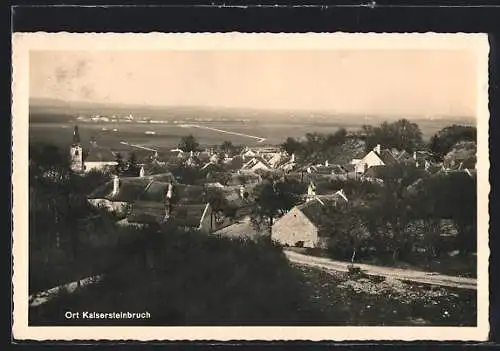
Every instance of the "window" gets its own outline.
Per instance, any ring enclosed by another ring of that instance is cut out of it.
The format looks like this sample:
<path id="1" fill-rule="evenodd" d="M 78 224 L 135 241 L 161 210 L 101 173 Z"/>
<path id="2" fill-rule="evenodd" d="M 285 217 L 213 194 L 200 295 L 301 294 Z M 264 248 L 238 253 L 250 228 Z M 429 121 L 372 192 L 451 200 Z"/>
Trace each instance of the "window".
<path id="1" fill-rule="evenodd" d="M 75 156 L 79 156 L 79 152 L 78 149 L 75 149 L 74 154 Z"/>

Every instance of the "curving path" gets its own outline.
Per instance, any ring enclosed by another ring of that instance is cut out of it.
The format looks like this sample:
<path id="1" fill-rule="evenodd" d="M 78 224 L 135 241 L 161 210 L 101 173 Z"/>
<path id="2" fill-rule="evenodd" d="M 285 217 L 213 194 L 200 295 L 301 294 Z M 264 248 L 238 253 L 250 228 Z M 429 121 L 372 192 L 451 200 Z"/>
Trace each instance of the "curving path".
<path id="1" fill-rule="evenodd" d="M 387 267 L 377 266 L 365 264 L 356 264 L 353 265 L 360 268 L 362 272 L 368 275 L 386 277 L 401 280 L 440 286 L 450 287 L 464 289 L 477 290 L 477 279 L 444 275 L 437 273 Z M 352 264 L 349 262 L 337 261 L 325 258 L 306 255 L 288 250 L 283 250 L 289 261 L 299 264 L 319 268 L 325 270 L 330 270 L 344 272 L 348 272 L 348 267 Z"/>

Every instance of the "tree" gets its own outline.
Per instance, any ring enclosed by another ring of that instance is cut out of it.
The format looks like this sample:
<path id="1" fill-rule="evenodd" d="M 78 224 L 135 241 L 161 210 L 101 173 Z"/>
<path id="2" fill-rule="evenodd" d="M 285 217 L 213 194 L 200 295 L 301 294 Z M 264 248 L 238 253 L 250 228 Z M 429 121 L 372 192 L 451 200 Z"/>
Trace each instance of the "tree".
<path id="1" fill-rule="evenodd" d="M 290 155 L 291 155 L 298 152 L 299 151 L 301 147 L 301 143 L 299 142 L 295 139 L 291 137 L 288 137 L 285 142 L 281 145 L 282 149 Z"/>
<path id="2" fill-rule="evenodd" d="M 129 176 L 138 176 L 140 168 L 137 162 L 136 154 L 133 152 L 131 152 L 128 159 L 123 165 L 121 169 L 122 173 Z"/>
<path id="3" fill-rule="evenodd" d="M 366 144 L 366 151 L 370 151 L 378 144 L 382 145 L 387 148 L 395 148 L 399 150 L 405 150 L 409 152 L 413 152 L 422 145 L 422 133 L 418 125 L 405 119 L 402 119 L 392 123 L 384 122 L 379 127 L 363 126 L 362 129 Z"/>
<path id="4" fill-rule="evenodd" d="M 368 227 L 372 232 L 372 236 L 379 239 L 374 242 L 380 252 L 384 252 L 391 253 L 391 259 L 395 261 L 402 257 L 410 258 L 413 251 L 413 242 L 412 233 L 406 232 L 406 228 L 413 218 L 411 209 L 409 206 L 409 202 L 408 186 L 425 176 L 425 172 L 414 166 L 397 164 L 399 165 L 382 167 L 380 176 L 383 181 L 383 185 L 378 193 L 374 194 L 369 202 L 370 206 L 364 211 L 364 215 L 368 223 Z"/>
<path id="5" fill-rule="evenodd" d="M 116 164 L 115 168 L 115 172 L 118 174 L 122 174 L 123 172 L 126 168 L 126 164 L 121 153 L 116 153 L 115 156 L 115 160 L 117 164 Z"/>
<path id="6" fill-rule="evenodd" d="M 198 151 L 200 145 L 196 138 L 192 135 L 190 135 L 182 137 L 180 143 L 178 144 L 178 148 L 185 152 Z"/>
<path id="7" fill-rule="evenodd" d="M 60 177 L 65 177 L 71 172 L 69 155 L 57 146 L 50 144 L 40 143 L 29 144 L 29 166 L 30 178 L 33 180 L 40 177 L 51 175 L 56 175 Z"/>
<path id="8" fill-rule="evenodd" d="M 179 180 L 180 183 L 185 184 L 193 185 L 198 183 L 203 178 L 203 174 L 196 168 L 192 167 L 188 167 L 182 164 L 172 169 L 171 170 L 171 171 L 175 178 Z"/>
<path id="9" fill-rule="evenodd" d="M 324 149 L 328 150 L 336 147 L 345 143 L 347 136 L 347 132 L 345 128 L 341 128 L 338 130 L 333 134 L 331 134 L 327 135 L 324 141 Z"/>
<path id="10" fill-rule="evenodd" d="M 443 219 L 450 219 L 455 223 L 458 229 L 457 244 L 461 254 L 465 255 L 470 252 L 476 250 L 477 230 L 476 224 L 477 218 L 477 197 L 476 178 L 470 176 L 464 172 L 458 172 L 447 175 L 438 175 L 425 179 L 419 187 L 413 198 L 413 204 L 419 216 L 431 220 L 440 221 Z"/>
<path id="11" fill-rule="evenodd" d="M 232 155 L 234 152 L 235 148 L 231 141 L 224 141 L 219 147 L 221 151 L 230 155 Z"/>
<path id="12" fill-rule="evenodd" d="M 269 219 L 269 226 L 273 226 L 273 220 L 277 217 L 282 215 L 288 211 L 300 201 L 301 196 L 305 191 L 305 185 L 295 180 L 275 181 L 277 180 L 266 180 L 254 189 L 254 199 L 255 199 L 253 211 L 254 217 L 258 217 L 258 223 L 262 223 L 262 220 Z"/>
<path id="13" fill-rule="evenodd" d="M 472 126 L 452 125 L 442 129 L 432 136 L 429 146 L 432 152 L 442 159 L 452 148 L 456 144 L 461 141 L 471 141 L 476 142 L 477 138 L 477 131 L 476 127 Z"/>
<path id="14" fill-rule="evenodd" d="M 362 213 L 354 206 L 350 204 L 346 204 L 345 208 L 336 208 L 332 207 L 326 208 L 324 215 L 325 224 L 330 230 L 328 237 L 328 251 L 337 259 L 351 260 L 354 261 L 358 258 L 361 258 L 369 249 L 371 245 L 371 238 L 362 219 Z"/>
<path id="15" fill-rule="evenodd" d="M 476 168 L 476 160 L 477 146 L 475 142 L 467 141 L 458 141 L 451 149 L 443 158 L 444 163 L 450 166 L 454 166 L 461 163 L 463 168 Z"/>

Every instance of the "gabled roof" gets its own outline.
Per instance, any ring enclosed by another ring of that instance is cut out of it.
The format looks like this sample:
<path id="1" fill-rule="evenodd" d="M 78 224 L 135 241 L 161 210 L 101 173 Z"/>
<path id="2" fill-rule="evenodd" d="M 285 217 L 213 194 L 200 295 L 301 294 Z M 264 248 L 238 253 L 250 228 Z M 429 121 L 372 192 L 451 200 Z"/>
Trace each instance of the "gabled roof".
<path id="1" fill-rule="evenodd" d="M 309 221 L 318 228 L 318 234 L 321 235 L 327 230 L 331 228 L 332 223 L 330 217 L 330 211 L 334 208 L 340 203 L 346 203 L 345 199 L 338 193 L 334 193 L 336 194 L 332 194 L 321 196 L 317 196 L 312 200 L 295 207 L 299 210 L 309 219 Z"/>
<path id="2" fill-rule="evenodd" d="M 260 162 L 265 166 L 270 169 L 273 167 L 262 157 L 260 156 L 256 156 L 254 157 L 242 166 L 242 169 L 249 169 L 251 168 Z"/>
<path id="3" fill-rule="evenodd" d="M 179 204 L 190 204 L 197 203 L 197 204 L 206 202 L 206 195 L 205 188 L 202 186 L 179 184 L 173 184 L 173 202 Z M 166 193 L 168 189 L 169 183 L 165 182 L 154 181 L 149 184 L 147 189 L 142 193 L 138 201 L 142 201 L 164 203 Z"/>
<path id="4" fill-rule="evenodd" d="M 411 155 L 407 152 L 404 149 L 403 151 L 393 150 L 392 153 L 397 161 L 406 161 L 412 159 L 412 155 Z"/>
<path id="5" fill-rule="evenodd" d="M 166 173 L 155 174 L 147 176 L 147 178 L 160 182 L 170 182 L 173 184 L 178 184 L 178 182 L 174 175 L 170 172 L 164 172 Z"/>
<path id="6" fill-rule="evenodd" d="M 89 148 L 88 153 L 85 157 L 84 161 L 87 162 L 115 162 L 116 158 L 113 152 L 110 150 L 106 148 L 96 147 L 93 147 Z"/>
<path id="7" fill-rule="evenodd" d="M 247 171 L 237 174 L 232 174 L 231 178 L 230 179 L 227 183 L 228 186 L 233 186 L 245 184 L 258 182 L 261 180 L 261 176 L 251 171 Z"/>
<path id="8" fill-rule="evenodd" d="M 327 175 L 334 174 L 344 174 L 347 172 L 338 165 L 332 165 L 330 166 L 326 166 L 314 167 L 315 172 L 319 174 L 329 174 Z"/>
<path id="9" fill-rule="evenodd" d="M 88 197 L 90 199 L 106 199 L 111 201 L 124 202 L 132 202 L 136 201 L 139 196 L 144 192 L 147 186 L 151 182 L 148 178 L 129 177 L 125 178 L 121 178 L 120 181 L 119 190 L 117 196 L 112 196 L 113 186 L 113 179 L 100 186 L 93 191 L 91 193 Z"/>
<path id="10" fill-rule="evenodd" d="M 381 150 L 380 154 L 378 154 L 375 152 L 384 163 L 384 164 L 388 166 L 393 165 L 398 163 L 398 162 L 392 153 L 392 152 L 386 149 L 382 150 Z"/>
<path id="11" fill-rule="evenodd" d="M 203 204 L 177 204 L 172 206 L 172 211 L 168 220 L 171 223 L 178 226 L 193 228 L 198 228 L 202 219 L 204 214 L 206 214 L 208 203 Z M 128 222 L 143 223 L 160 223 L 165 218 L 165 208 L 164 204 L 155 202 L 149 202 L 139 201 L 134 204 L 128 217 L 127 218 Z"/>

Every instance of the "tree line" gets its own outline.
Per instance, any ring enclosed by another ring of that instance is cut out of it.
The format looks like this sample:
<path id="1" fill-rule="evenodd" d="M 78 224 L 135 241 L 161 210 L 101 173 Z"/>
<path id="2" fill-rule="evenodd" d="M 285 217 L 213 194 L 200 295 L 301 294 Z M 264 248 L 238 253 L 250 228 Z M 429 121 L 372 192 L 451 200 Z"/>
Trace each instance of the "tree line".
<path id="1" fill-rule="evenodd" d="M 365 152 L 370 152 L 378 143 L 385 148 L 394 149 L 411 153 L 415 151 L 427 150 L 431 152 L 435 155 L 437 161 L 442 161 L 445 155 L 460 141 L 471 141 L 475 142 L 477 136 L 476 127 L 471 126 L 455 125 L 448 126 L 439 131 L 432 136 L 429 142 L 423 140 L 422 132 L 418 124 L 405 119 L 401 119 L 392 123 L 384 122 L 378 126 L 364 125 L 356 132 L 348 133 L 343 127 L 334 133 L 325 134 L 321 133 L 307 133 L 302 141 L 289 136 L 281 146 L 283 150 L 290 154 L 296 154 L 304 159 L 311 158 L 311 155 L 326 154 L 331 150 L 343 144 L 349 139 L 357 139 L 365 143 Z"/>

